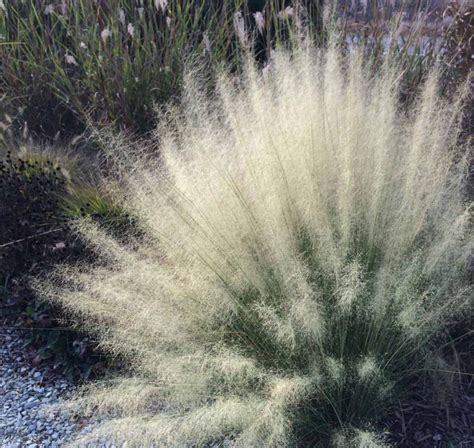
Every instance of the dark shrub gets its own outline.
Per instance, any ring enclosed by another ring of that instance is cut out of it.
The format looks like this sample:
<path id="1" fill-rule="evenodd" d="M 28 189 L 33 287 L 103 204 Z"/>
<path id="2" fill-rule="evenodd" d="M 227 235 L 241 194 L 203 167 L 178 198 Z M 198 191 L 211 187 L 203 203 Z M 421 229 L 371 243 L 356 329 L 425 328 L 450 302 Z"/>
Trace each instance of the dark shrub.
<path id="1" fill-rule="evenodd" d="M 73 329 L 70 321 L 65 320 L 61 308 L 39 300 L 30 288 L 28 280 L 31 275 L 47 275 L 48 269 L 60 262 L 74 262 L 93 256 L 71 230 L 69 224 L 76 215 L 87 215 L 109 227 L 122 219 L 118 208 L 111 208 L 106 197 L 102 197 L 97 188 L 74 185 L 67 171 L 48 158 L 32 155 L 16 156 L 9 151 L 4 160 L 0 161 L 0 268 L 1 294 L 0 317 L 3 321 L 28 330 L 30 343 L 38 350 L 34 363 L 53 358 L 55 367 L 62 369 L 66 374 L 86 377 L 98 371 L 104 359 L 96 349 L 94 342 L 90 337 Z"/>

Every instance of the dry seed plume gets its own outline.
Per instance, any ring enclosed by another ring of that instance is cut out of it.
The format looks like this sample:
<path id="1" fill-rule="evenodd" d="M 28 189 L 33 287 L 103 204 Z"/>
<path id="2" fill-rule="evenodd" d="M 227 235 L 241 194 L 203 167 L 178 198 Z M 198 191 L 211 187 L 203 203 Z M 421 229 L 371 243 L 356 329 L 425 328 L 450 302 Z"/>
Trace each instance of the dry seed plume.
<path id="1" fill-rule="evenodd" d="M 99 335 L 105 347 L 128 358 L 131 376 L 91 390 L 75 403 L 85 412 L 110 412 L 112 418 L 89 437 L 105 436 L 131 447 L 156 446 L 201 446 L 226 439 L 241 447 L 324 446 L 384 446 L 384 437 L 372 433 L 370 427 L 406 377 L 406 370 L 422 362 L 434 334 L 438 336 L 453 316 L 464 311 L 472 298 L 466 283 L 467 258 L 472 248 L 469 207 L 463 197 L 468 149 L 459 142 L 461 101 L 448 103 L 438 96 L 436 73 L 427 80 L 417 102 L 405 113 L 398 102 L 400 72 L 387 64 L 375 77 L 367 73 L 358 54 L 344 61 L 334 47 L 321 52 L 303 46 L 291 53 L 277 51 L 265 78 L 249 63 L 241 85 L 222 74 L 216 97 L 208 101 L 191 81 L 181 111 L 164 116 L 160 130 L 162 160 L 154 162 L 130 146 L 113 153 L 123 172 L 125 203 L 144 230 L 139 244 L 124 244 L 85 221 L 77 227 L 99 254 L 97 266 L 59 267 L 53 279 L 40 285 L 43 295 L 81 316 L 86 326 Z"/>

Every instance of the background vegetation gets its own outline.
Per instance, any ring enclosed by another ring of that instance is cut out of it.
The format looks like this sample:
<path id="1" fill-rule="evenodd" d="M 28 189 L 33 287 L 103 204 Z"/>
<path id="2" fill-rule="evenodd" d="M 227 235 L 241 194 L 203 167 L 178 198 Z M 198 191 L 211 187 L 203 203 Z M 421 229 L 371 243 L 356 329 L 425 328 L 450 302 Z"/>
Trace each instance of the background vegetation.
<path id="1" fill-rule="evenodd" d="M 2 96 L 0 108 L 5 126 L 32 132 L 35 136 L 52 138 L 58 134 L 64 138 L 72 137 L 83 132 L 88 120 L 99 126 L 113 123 L 120 129 L 142 132 L 152 130 L 155 121 L 154 104 L 177 100 L 181 91 L 185 67 L 195 64 L 215 66 L 225 62 L 237 68 L 242 52 L 249 47 L 263 64 L 275 44 L 285 42 L 291 34 L 310 32 L 313 39 L 323 42 L 323 2 L 305 1 L 222 0 L 176 1 L 157 0 L 65 1 L 29 0 L 24 2 L 15 0 L 4 3 L 0 13 L 0 89 Z M 457 22 L 462 26 L 450 27 L 450 43 L 438 40 L 442 31 L 441 10 L 428 10 L 429 2 L 418 2 L 414 8 L 409 2 L 401 2 L 398 9 L 361 8 L 352 10 L 342 1 L 336 11 L 330 11 L 326 4 L 326 16 L 337 13 L 342 41 L 363 41 L 370 44 L 370 53 L 376 61 L 387 48 L 387 33 L 392 29 L 396 38 L 390 48 L 391 54 L 407 67 L 406 78 L 412 88 L 421 80 L 425 69 L 438 59 L 442 46 L 450 48 L 449 57 L 451 66 L 463 65 L 464 76 L 472 43 L 466 21 L 472 26 L 472 15 Z M 461 17 L 455 3 L 448 14 Z M 459 42 L 465 47 L 460 51 Z"/>

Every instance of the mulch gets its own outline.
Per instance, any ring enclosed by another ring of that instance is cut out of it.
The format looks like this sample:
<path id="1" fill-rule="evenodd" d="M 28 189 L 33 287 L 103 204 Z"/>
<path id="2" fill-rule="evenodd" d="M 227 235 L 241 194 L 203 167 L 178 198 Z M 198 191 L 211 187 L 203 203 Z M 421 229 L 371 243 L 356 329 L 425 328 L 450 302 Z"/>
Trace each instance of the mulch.
<path id="1" fill-rule="evenodd" d="M 457 346 L 455 351 L 459 368 L 462 373 L 444 374 L 430 374 L 426 372 L 411 382 L 406 392 L 405 398 L 393 406 L 387 419 L 383 421 L 384 427 L 391 433 L 391 441 L 396 447 L 417 448 L 474 448 L 474 383 L 473 360 L 474 338 L 470 337 L 462 340 Z"/>

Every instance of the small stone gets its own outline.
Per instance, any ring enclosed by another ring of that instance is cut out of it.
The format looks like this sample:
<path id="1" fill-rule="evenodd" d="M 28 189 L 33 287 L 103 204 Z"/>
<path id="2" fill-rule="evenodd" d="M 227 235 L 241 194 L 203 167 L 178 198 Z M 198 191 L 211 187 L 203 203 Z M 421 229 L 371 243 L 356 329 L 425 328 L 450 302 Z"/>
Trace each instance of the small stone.
<path id="1" fill-rule="evenodd" d="M 26 409 L 32 409 L 40 405 L 40 401 L 38 399 L 34 399 L 30 401 L 29 401 L 23 405 L 23 408 Z"/>

